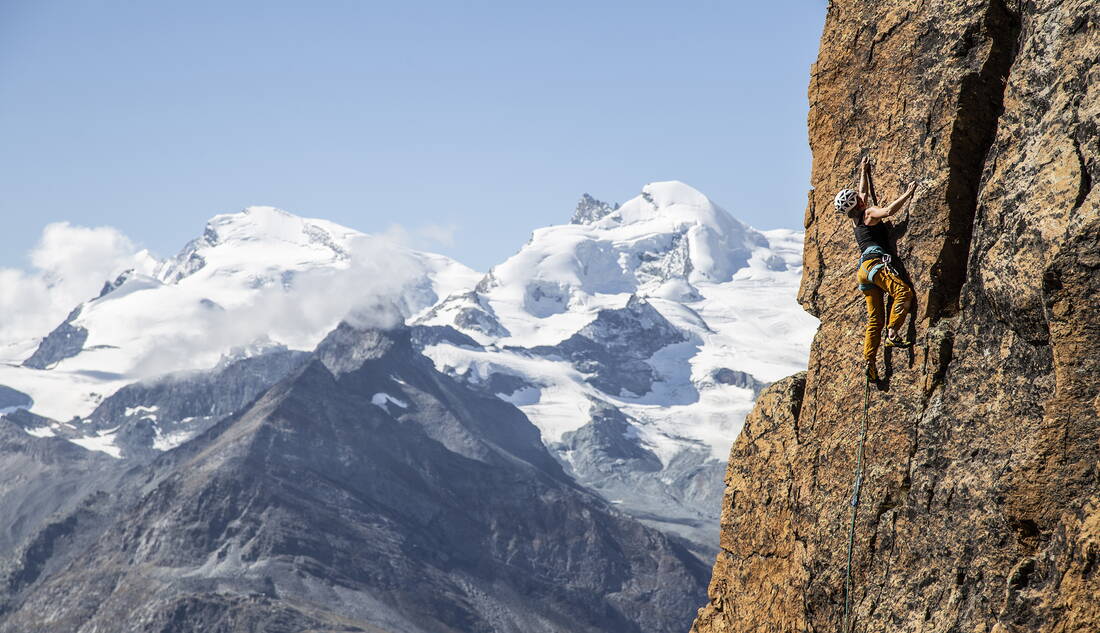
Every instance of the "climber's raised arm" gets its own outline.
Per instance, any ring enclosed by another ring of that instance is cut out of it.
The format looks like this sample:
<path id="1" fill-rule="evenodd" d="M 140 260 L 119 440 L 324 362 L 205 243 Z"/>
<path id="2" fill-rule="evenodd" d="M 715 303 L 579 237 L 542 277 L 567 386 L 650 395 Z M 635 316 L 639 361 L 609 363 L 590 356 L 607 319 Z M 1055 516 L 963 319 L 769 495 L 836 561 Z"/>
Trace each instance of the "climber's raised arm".
<path id="1" fill-rule="evenodd" d="M 872 207 L 867 210 L 866 218 L 880 220 L 893 215 L 898 211 L 913 194 L 915 190 L 916 183 L 913 181 L 902 195 L 885 207 Z"/>
<path id="2" fill-rule="evenodd" d="M 869 164 L 868 157 L 864 156 L 859 167 L 859 181 L 857 191 L 867 200 L 870 193 L 869 174 L 870 165 Z"/>

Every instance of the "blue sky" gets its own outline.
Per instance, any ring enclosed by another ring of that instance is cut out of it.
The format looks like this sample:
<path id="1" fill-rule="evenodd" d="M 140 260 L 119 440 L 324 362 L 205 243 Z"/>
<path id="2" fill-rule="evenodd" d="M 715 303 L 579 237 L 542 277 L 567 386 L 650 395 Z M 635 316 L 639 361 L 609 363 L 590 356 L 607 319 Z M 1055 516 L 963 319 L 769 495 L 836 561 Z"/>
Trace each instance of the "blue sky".
<path id="1" fill-rule="evenodd" d="M 454 240 L 419 243 L 483 271 L 516 251 L 536 227 L 565 222 L 581 192 L 622 203 L 651 180 L 684 180 L 754 227 L 801 227 L 811 160 L 806 140 L 807 84 L 825 13 L 825 0 L 778 0 L 766 3 L 702 2 L 256 2 L 0 1 L 0 208 L 5 238 L 0 267 L 27 267 L 27 255 L 48 222 L 114 227 L 161 256 L 174 254 L 213 215 L 261 203 L 377 233 L 397 223 L 416 235 L 445 226 Z"/>

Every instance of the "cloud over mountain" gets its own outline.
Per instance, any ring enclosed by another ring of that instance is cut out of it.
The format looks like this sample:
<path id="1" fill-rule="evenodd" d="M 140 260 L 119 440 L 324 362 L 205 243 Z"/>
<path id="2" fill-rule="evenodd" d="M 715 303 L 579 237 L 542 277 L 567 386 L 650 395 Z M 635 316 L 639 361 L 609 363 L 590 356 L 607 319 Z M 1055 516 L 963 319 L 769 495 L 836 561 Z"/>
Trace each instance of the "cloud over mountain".
<path id="1" fill-rule="evenodd" d="M 0 321 L 0 346 L 44 335 L 57 325 L 74 306 L 96 295 L 106 279 L 112 279 L 126 269 L 148 267 L 154 261 L 147 251 L 141 250 L 126 236 L 113 227 L 81 227 L 63 221 L 46 225 L 38 242 L 29 252 L 30 270 L 0 268 L 0 310 L 6 317 Z"/>

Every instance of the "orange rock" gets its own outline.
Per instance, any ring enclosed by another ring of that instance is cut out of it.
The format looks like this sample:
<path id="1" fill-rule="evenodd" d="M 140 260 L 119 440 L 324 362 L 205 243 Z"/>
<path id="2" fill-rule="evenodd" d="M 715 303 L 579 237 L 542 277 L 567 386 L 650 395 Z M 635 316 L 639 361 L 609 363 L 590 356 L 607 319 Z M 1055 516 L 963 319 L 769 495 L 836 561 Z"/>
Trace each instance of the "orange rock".
<path id="1" fill-rule="evenodd" d="M 731 451 L 719 554 L 708 594 L 692 630 L 698 633 L 838 631 L 842 619 L 851 488 L 863 401 L 861 346 L 863 304 L 853 285 L 856 250 L 849 221 L 832 208 L 833 192 L 852 183 L 862 150 L 872 156 L 880 201 L 893 198 L 913 178 L 922 182 L 911 205 L 893 220 L 898 252 L 917 291 L 918 303 L 910 334 L 918 344 L 910 351 L 884 353 L 882 390 L 872 391 L 865 475 L 853 556 L 853 631 L 972 631 L 1073 633 L 1100 631 L 1100 225 L 1100 101 L 1100 5 L 1093 0 L 1010 2 L 998 0 L 912 1 L 833 0 L 830 4 L 819 57 L 811 72 L 809 132 L 814 158 L 806 220 L 805 267 L 799 300 L 820 322 L 807 373 L 779 382 L 763 394 Z"/>

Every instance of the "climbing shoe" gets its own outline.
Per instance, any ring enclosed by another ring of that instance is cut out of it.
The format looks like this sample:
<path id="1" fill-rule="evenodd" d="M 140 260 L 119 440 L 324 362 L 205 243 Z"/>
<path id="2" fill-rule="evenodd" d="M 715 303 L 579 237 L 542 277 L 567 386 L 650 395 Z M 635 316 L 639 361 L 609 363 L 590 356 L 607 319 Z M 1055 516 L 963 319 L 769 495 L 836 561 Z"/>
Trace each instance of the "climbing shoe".
<path id="1" fill-rule="evenodd" d="M 883 343 L 884 347 L 891 347 L 904 349 L 912 346 L 913 342 L 905 339 L 901 336 L 894 337 L 886 337 Z"/>
<path id="2" fill-rule="evenodd" d="M 866 376 L 868 382 L 877 382 L 879 378 L 875 362 L 873 361 L 869 361 L 866 366 Z"/>

